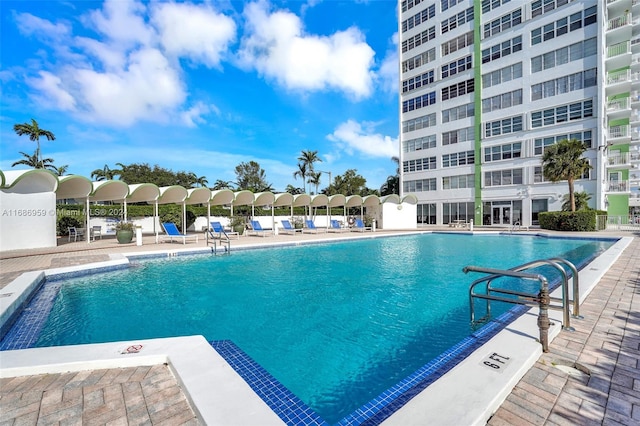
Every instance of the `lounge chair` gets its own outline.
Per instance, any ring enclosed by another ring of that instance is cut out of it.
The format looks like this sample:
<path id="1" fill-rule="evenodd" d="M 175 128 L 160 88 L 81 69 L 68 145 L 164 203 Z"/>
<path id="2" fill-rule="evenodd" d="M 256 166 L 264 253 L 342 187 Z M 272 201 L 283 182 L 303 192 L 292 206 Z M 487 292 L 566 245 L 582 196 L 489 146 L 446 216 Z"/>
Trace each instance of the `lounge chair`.
<path id="1" fill-rule="evenodd" d="M 235 239 L 239 239 L 240 233 L 233 231 L 225 231 L 220 222 L 215 221 L 210 223 L 211 227 L 208 232 L 211 239 L 225 239 L 229 240 L 233 236 L 235 236 Z"/>
<path id="2" fill-rule="evenodd" d="M 302 233 L 318 233 L 322 232 L 322 233 L 326 232 L 326 229 L 323 229 L 317 228 L 312 220 L 307 220 L 305 222 L 306 224 L 306 228 L 303 228 Z"/>
<path id="3" fill-rule="evenodd" d="M 294 235 L 298 232 L 302 232 L 302 228 L 298 229 L 292 226 L 289 220 L 281 220 L 282 228 L 279 229 L 279 233 L 286 234 L 290 234 Z"/>
<path id="4" fill-rule="evenodd" d="M 361 219 L 356 218 L 355 221 L 354 226 L 350 229 L 353 231 L 363 232 L 366 231 L 372 231 L 372 228 L 370 227 L 365 226 Z"/>
<path id="5" fill-rule="evenodd" d="M 330 226 L 328 230 L 328 232 L 347 232 L 350 230 L 346 228 L 343 228 L 338 220 L 331 220 L 330 222 Z"/>
<path id="6" fill-rule="evenodd" d="M 168 239 L 171 243 L 175 239 L 177 240 L 182 239 L 184 245 L 186 242 L 187 238 L 194 238 L 196 243 L 198 240 L 198 235 L 191 235 L 181 234 L 176 225 L 171 222 L 161 224 L 166 234 L 165 235 L 158 236 L 164 240 Z"/>
<path id="7" fill-rule="evenodd" d="M 246 235 L 265 236 L 269 236 L 273 235 L 271 230 L 266 230 L 262 228 L 258 220 L 251 220 L 250 222 L 251 224 L 251 228 L 253 229 L 245 231 Z"/>

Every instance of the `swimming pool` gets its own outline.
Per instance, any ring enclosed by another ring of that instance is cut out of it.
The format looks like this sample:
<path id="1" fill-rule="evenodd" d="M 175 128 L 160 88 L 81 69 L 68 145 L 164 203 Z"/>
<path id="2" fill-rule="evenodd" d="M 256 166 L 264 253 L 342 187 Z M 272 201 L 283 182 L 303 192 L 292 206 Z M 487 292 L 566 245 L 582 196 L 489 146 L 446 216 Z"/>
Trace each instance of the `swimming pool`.
<path id="1" fill-rule="evenodd" d="M 535 259 L 559 255 L 578 263 L 604 250 L 612 241 L 571 240 L 547 238 L 451 235 L 432 234 L 418 236 L 370 239 L 362 241 L 239 252 L 229 256 L 199 256 L 144 262 L 129 270 L 69 280 L 62 285 L 48 322 L 38 340 L 37 346 L 60 345 L 203 333 L 208 340 L 230 339 L 240 347 L 330 423 L 337 421 L 431 360 L 470 333 L 467 292 L 473 277 L 462 275 L 461 268 L 470 264 L 507 268 Z"/>

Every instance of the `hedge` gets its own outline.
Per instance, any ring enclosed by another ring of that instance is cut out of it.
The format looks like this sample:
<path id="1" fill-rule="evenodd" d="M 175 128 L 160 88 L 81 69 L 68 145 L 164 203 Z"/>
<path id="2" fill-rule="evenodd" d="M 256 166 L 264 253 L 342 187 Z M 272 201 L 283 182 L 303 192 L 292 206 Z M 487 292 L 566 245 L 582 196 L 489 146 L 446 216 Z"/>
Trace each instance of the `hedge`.
<path id="1" fill-rule="evenodd" d="M 582 210 L 574 212 L 543 212 L 539 213 L 539 221 L 541 229 L 546 229 L 560 231 L 566 231 L 583 232 L 596 231 L 597 219 L 596 221 L 597 215 L 606 215 L 607 212 L 595 210 Z"/>

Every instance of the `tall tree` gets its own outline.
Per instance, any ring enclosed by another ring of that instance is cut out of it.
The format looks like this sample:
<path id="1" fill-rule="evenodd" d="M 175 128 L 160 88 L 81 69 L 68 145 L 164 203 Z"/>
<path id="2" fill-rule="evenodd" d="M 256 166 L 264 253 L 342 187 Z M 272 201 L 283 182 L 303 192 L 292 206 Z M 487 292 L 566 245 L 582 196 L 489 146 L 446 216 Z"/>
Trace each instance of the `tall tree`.
<path id="1" fill-rule="evenodd" d="M 563 139 L 557 143 L 546 148 L 542 157 L 542 162 L 543 174 L 546 179 L 552 182 L 567 181 L 569 189 L 569 193 L 570 211 L 576 211 L 576 207 L 574 189 L 574 181 L 582 176 L 587 171 L 592 168 L 587 160 L 582 156 L 586 149 L 584 144 L 580 141 L 576 139 Z"/>
<path id="2" fill-rule="evenodd" d="M 309 176 L 307 181 L 310 185 L 314 185 L 315 187 L 315 194 L 318 194 L 318 188 L 321 182 L 321 177 L 322 173 L 313 171 L 308 173 L 308 177 Z"/>
<path id="3" fill-rule="evenodd" d="M 119 169 L 111 169 L 106 163 L 102 169 L 96 169 L 91 172 L 91 178 L 97 181 L 106 180 L 111 180 L 118 176 L 123 172 Z"/>
<path id="4" fill-rule="evenodd" d="M 381 195 L 400 194 L 399 182 L 400 182 L 399 176 L 400 172 L 399 161 L 399 157 L 394 156 L 390 158 L 396 165 L 396 171 L 395 175 L 391 175 L 387 177 L 387 180 L 383 184 L 380 189 Z"/>
<path id="5" fill-rule="evenodd" d="M 580 192 L 575 192 L 574 197 L 575 195 L 575 205 L 576 211 L 583 210 L 589 210 L 589 200 L 592 198 L 590 194 L 585 191 Z M 570 203 L 570 199 L 568 194 L 565 194 L 563 197 L 562 211 L 570 211 L 571 206 Z"/>
<path id="6" fill-rule="evenodd" d="M 336 176 L 331 186 L 331 193 L 326 195 L 340 194 L 349 195 L 368 195 L 373 191 L 366 187 L 366 179 L 357 173 L 355 169 L 349 169 L 342 175 Z"/>
<path id="7" fill-rule="evenodd" d="M 59 176 L 63 176 L 65 175 L 67 171 L 69 166 L 67 165 L 57 166 L 59 167 L 54 166 L 53 165 L 55 173 Z"/>
<path id="8" fill-rule="evenodd" d="M 51 141 L 55 140 L 55 135 L 50 131 L 40 128 L 36 120 L 32 118 L 30 123 L 15 124 L 13 128 L 16 133 L 20 136 L 25 135 L 29 136 L 29 139 L 37 143 L 36 155 L 38 167 L 35 168 L 44 168 L 41 152 L 40 145 L 40 138 L 43 137 Z"/>
<path id="9" fill-rule="evenodd" d="M 214 182 L 213 188 L 212 186 L 211 190 L 213 190 L 232 189 L 233 189 L 233 183 L 229 181 L 226 181 L 219 179 Z"/>
<path id="10" fill-rule="evenodd" d="M 295 174 L 294 172 L 294 177 L 301 176 L 304 182 L 306 181 L 306 177 L 315 172 L 314 165 L 317 162 L 323 162 L 318 155 L 318 151 L 303 150 L 298 158 L 298 165 L 299 169 Z M 306 192 L 306 185 L 305 190 Z"/>
<path id="11" fill-rule="evenodd" d="M 299 161 L 298 165 L 298 169 L 293 175 L 294 179 L 297 179 L 297 177 L 301 177 L 303 181 L 303 192 L 306 193 L 306 177 L 308 173 L 307 166 L 307 165 Z"/>
<path id="12" fill-rule="evenodd" d="M 292 186 L 294 185 L 288 184 L 286 188 L 285 187 L 285 192 L 289 193 L 293 195 L 304 194 L 304 189 L 302 188 Z"/>
<path id="13" fill-rule="evenodd" d="M 266 181 L 266 173 L 257 162 L 253 161 L 240 163 L 235 169 L 236 177 L 236 181 L 238 186 L 238 190 L 248 190 L 255 193 L 259 192 L 272 191 L 273 189 L 272 185 Z"/>
<path id="14" fill-rule="evenodd" d="M 54 160 L 51 158 L 39 158 L 37 151 L 32 155 L 23 152 L 19 152 L 24 158 L 13 163 L 12 166 L 13 167 L 17 165 L 23 165 L 38 169 L 45 169 L 55 171 L 56 169 L 53 164 Z"/>

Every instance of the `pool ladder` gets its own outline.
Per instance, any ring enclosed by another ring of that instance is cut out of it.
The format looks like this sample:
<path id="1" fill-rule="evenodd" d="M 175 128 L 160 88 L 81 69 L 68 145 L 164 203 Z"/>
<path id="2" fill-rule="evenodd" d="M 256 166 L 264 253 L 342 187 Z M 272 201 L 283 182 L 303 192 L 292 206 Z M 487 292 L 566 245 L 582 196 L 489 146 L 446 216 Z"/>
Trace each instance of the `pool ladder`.
<path id="1" fill-rule="evenodd" d="M 213 238 L 207 229 L 205 232 L 206 243 L 208 247 L 210 239 L 213 243 L 212 252 L 214 255 L 218 253 L 217 242 L 215 241 L 220 240 L 221 249 L 223 247 L 225 253 L 230 254 L 231 250 L 231 242 L 226 233 L 223 232 L 226 238 L 225 239 L 219 238 Z"/>
<path id="2" fill-rule="evenodd" d="M 473 266 L 467 266 L 463 268 L 463 273 L 476 272 L 491 274 L 472 282 L 469 290 L 471 323 L 474 325 L 488 321 L 491 316 L 490 300 L 539 307 L 538 326 L 540 330 L 540 341 L 543 347 L 543 352 L 548 352 L 548 332 L 550 325 L 548 314 L 548 309 L 563 310 L 563 322 L 562 329 L 570 331 L 575 331 L 570 325 L 570 317 L 582 318 L 579 314 L 579 281 L 577 268 L 566 259 L 556 257 L 554 258 L 537 260 L 506 270 Z M 562 280 L 562 298 L 550 297 L 548 279 L 539 273 L 525 272 L 529 269 L 545 265 L 549 265 L 560 271 Z M 540 282 L 540 289 L 537 294 L 492 286 L 492 281 L 504 277 L 512 277 L 524 280 L 531 280 Z M 486 299 L 486 316 L 478 320 L 475 319 L 475 299 Z M 569 299 L 568 273 L 562 265 L 567 266 L 570 270 L 573 280 L 573 300 Z M 481 284 L 485 284 L 483 293 L 476 292 L 476 287 Z M 500 295 L 518 296 L 516 298 L 505 297 Z M 572 302 L 572 316 L 569 306 Z M 561 302 L 561 304 L 552 304 L 552 302 Z"/>

